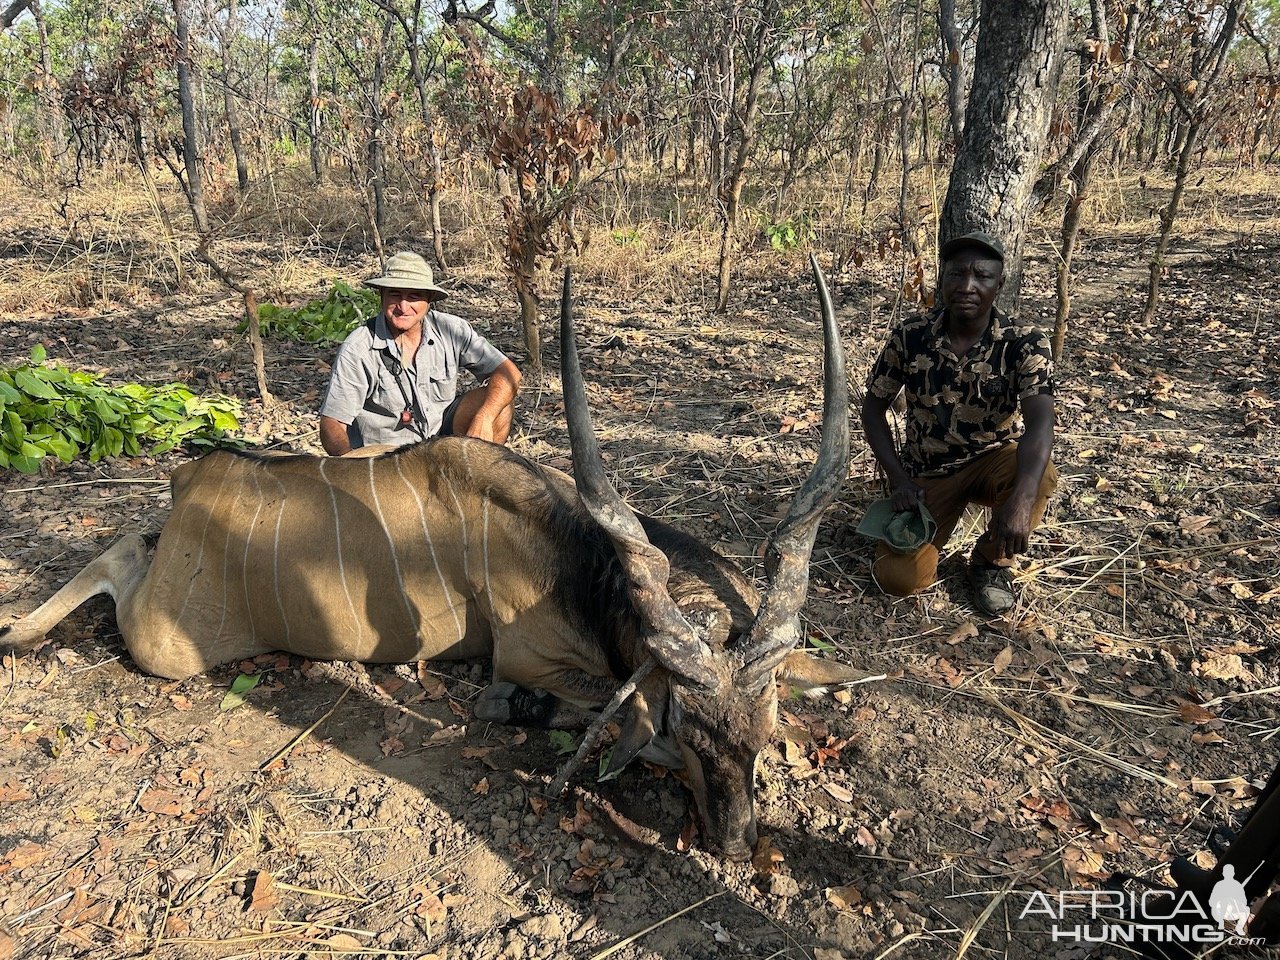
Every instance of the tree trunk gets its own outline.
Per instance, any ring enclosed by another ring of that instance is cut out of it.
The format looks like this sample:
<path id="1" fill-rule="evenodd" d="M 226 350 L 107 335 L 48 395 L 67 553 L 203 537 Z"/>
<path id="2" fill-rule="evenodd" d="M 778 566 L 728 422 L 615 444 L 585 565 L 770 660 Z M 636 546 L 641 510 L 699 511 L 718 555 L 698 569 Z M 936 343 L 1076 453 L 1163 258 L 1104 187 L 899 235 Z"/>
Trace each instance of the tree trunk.
<path id="1" fill-rule="evenodd" d="M 1001 238 L 1005 246 L 1006 281 L 1000 302 L 1004 310 L 1016 311 L 1020 294 L 1024 227 L 1045 146 L 1056 93 L 1069 15 L 1069 0 L 1024 0 L 1018 3 L 982 0 L 980 31 L 962 145 L 956 157 L 940 223 L 940 243 L 973 230 L 983 230 Z"/>
<path id="2" fill-rule="evenodd" d="M 309 149 L 310 162 L 314 179 L 317 184 L 323 183 L 325 176 L 325 166 L 321 151 L 321 140 L 323 133 L 323 109 L 319 86 L 319 36 L 313 33 L 308 42 L 308 70 L 307 75 L 309 103 L 308 121 Z"/>
<path id="3" fill-rule="evenodd" d="M 1156 248 L 1149 265 L 1148 295 L 1143 315 L 1144 323 L 1153 322 L 1158 302 L 1160 278 L 1163 270 L 1174 224 L 1203 126 L 1208 120 L 1210 97 L 1225 69 L 1228 53 L 1237 28 L 1244 0 L 1230 0 L 1221 20 L 1217 21 L 1217 32 L 1213 37 L 1199 36 L 1198 52 L 1193 61 L 1194 96 L 1189 102 L 1186 98 L 1187 88 L 1170 87 L 1170 91 L 1180 112 L 1181 142 L 1177 160 L 1174 186 L 1167 204 L 1161 215 L 1161 228 Z"/>
<path id="4" fill-rule="evenodd" d="M 231 46 L 236 36 L 238 28 L 237 17 L 237 0 L 228 0 L 227 18 L 221 37 L 222 83 L 229 134 L 236 170 L 238 189 L 242 194 L 249 189 L 249 173 L 244 151 L 238 104 L 232 91 L 231 76 L 232 63 Z"/>
<path id="5" fill-rule="evenodd" d="M 954 147 L 958 151 L 963 140 L 965 88 L 966 84 L 965 67 L 962 46 L 956 24 L 956 0 L 939 0 L 939 15 L 940 29 L 946 52 L 944 71 L 947 82 L 947 102 L 949 127 Z"/>
<path id="6" fill-rule="evenodd" d="M 380 250 L 386 223 L 386 202 L 385 197 L 386 177 L 384 133 L 386 119 L 383 113 L 383 89 L 386 79 L 388 46 L 392 27 L 391 16 L 386 14 L 381 35 L 381 41 L 375 56 L 370 86 L 367 94 L 368 124 L 368 142 L 366 152 L 368 187 L 372 194 L 372 226 L 375 236 L 375 242 Z"/>
<path id="7" fill-rule="evenodd" d="M 727 158 L 728 165 L 718 186 L 722 232 L 719 261 L 716 310 L 721 313 L 726 309 L 730 290 L 735 233 L 747 162 L 755 141 L 759 108 L 759 95 L 768 61 L 767 42 L 774 27 L 774 20 L 777 15 L 777 0 L 763 0 L 748 53 L 751 59 L 746 92 L 740 108 L 731 102 L 729 112 L 736 117 L 736 144 Z M 730 66 L 733 58 L 728 57 Z"/>
<path id="8" fill-rule="evenodd" d="M 1052 342 L 1052 356 L 1055 361 L 1060 360 L 1063 353 L 1071 302 L 1070 278 L 1074 252 L 1078 236 L 1082 210 L 1090 182 L 1097 150 L 1090 152 L 1080 160 L 1072 176 L 1076 191 L 1067 201 L 1061 228 L 1061 254 L 1057 271 L 1057 304 Z"/>
<path id="9" fill-rule="evenodd" d="M 40 61 L 39 95 L 41 136 L 48 151 L 48 158 L 54 162 L 57 170 L 61 172 L 67 147 L 65 131 L 45 20 L 39 0 L 31 0 L 30 7 L 37 29 Z"/>
<path id="10" fill-rule="evenodd" d="M 439 269 L 443 272 L 448 269 L 444 251 L 440 204 L 440 188 L 442 181 L 442 166 L 439 147 L 433 134 L 434 121 L 424 75 L 421 64 L 420 49 L 416 30 L 413 25 L 401 19 L 401 25 L 406 33 L 406 41 L 410 64 L 410 72 L 418 95 L 420 115 L 423 123 L 430 174 L 427 186 L 428 205 L 432 231 L 433 256 Z"/>
<path id="11" fill-rule="evenodd" d="M 536 380 L 541 381 L 542 364 L 538 315 L 538 299 L 534 288 L 537 264 L 537 260 L 533 244 L 526 242 L 521 269 L 516 273 L 515 280 L 521 315 L 521 323 L 529 365 Z"/>
<path id="12" fill-rule="evenodd" d="M 1143 311 L 1143 323 L 1153 322 L 1158 303 L 1160 279 L 1165 266 L 1165 259 L 1170 243 L 1173 227 L 1191 168 L 1192 156 L 1199 137 L 1201 124 L 1198 120 L 1187 123 L 1187 131 L 1177 162 L 1174 185 L 1168 202 L 1161 215 L 1161 226 L 1156 248 L 1149 263 L 1149 279 L 1147 300 Z"/>
<path id="13" fill-rule="evenodd" d="M 185 189 L 191 208 L 197 232 L 203 237 L 209 235 L 210 229 L 203 193 L 202 160 L 195 107 L 193 99 L 191 68 L 192 59 L 185 5 L 185 0 L 173 0 L 178 44 L 177 59 L 178 90 L 182 119 L 183 138 L 182 149 L 184 167 L 186 176 Z"/>

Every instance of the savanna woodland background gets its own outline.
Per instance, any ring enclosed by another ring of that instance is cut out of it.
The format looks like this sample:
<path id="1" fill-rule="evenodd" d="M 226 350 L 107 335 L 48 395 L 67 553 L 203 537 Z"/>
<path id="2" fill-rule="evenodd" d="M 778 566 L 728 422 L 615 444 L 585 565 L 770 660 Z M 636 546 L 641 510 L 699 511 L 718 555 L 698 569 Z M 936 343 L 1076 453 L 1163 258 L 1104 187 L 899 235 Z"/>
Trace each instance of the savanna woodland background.
<path id="1" fill-rule="evenodd" d="M 317 451 L 315 414 L 337 339 L 371 307 L 359 284 L 396 248 L 430 257 L 461 312 L 525 368 L 514 450 L 557 467 L 568 464 L 551 315 L 560 267 L 572 264 L 592 404 L 610 472 L 633 505 L 694 532 L 759 576 L 758 551 L 814 457 L 820 399 L 820 338 L 806 256 L 814 252 L 831 278 L 855 394 L 890 322 L 930 301 L 938 237 L 978 225 L 1004 235 L 1011 251 L 1009 305 L 1054 331 L 1059 357 L 1059 496 L 1022 569 L 1019 607 L 993 622 L 975 616 L 952 559 L 926 595 L 893 603 L 875 592 L 855 522 L 879 490 L 868 451 L 856 438 L 848 485 L 820 531 L 805 622 L 810 646 L 888 677 L 817 701 L 788 697 L 758 785 L 764 839 L 751 864 L 727 864 L 699 847 L 677 778 L 640 767 L 602 786 L 585 770 L 564 800 L 541 795 L 573 739 L 473 723 L 468 704 L 486 680 L 486 663 L 363 667 L 270 655 L 179 684 L 142 675 L 121 652 L 109 600 L 90 601 L 30 656 L 4 659 L 0 695 L 0 957 L 808 958 L 1085 957 L 1088 948 L 1052 938 L 1044 915 L 1023 916 L 1030 892 L 1096 887 L 1115 869 L 1161 881 L 1170 856 L 1201 851 L 1212 825 L 1236 823 L 1278 757 L 1280 457 L 1276 260 L 1280 249 L 1280 5 L 1265 1 L 937 0 L 485 3 L 11 0 L 0 14 L 0 491 L 0 620 L 32 608 L 124 530 L 158 531 L 172 467 L 218 442 Z M 954 543 L 961 556 L 975 534 L 976 516 Z"/>

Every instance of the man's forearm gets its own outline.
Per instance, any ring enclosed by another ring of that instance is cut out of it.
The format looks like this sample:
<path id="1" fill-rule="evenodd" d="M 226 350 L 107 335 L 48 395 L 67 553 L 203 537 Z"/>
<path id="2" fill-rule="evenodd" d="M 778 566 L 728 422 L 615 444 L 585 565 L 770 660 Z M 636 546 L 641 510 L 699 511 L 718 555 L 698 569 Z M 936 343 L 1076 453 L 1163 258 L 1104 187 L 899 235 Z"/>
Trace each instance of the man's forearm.
<path id="1" fill-rule="evenodd" d="M 887 416 L 889 405 L 869 396 L 863 405 L 861 411 L 864 434 L 875 458 L 885 473 L 891 486 L 898 486 L 912 479 L 902 463 L 897 451 L 889 428 Z"/>
<path id="2" fill-rule="evenodd" d="M 329 456 L 343 456 L 352 450 L 347 432 L 347 426 L 332 418 L 321 415 L 319 431 L 321 444 Z"/>
<path id="3" fill-rule="evenodd" d="M 1017 472 L 1012 496 L 1027 499 L 1035 499 L 1051 456 L 1054 434 L 1054 408 L 1052 398 L 1047 396 L 1031 398 L 1023 404 L 1023 413 L 1027 428 L 1018 443 L 1017 460 Z"/>
<path id="4" fill-rule="evenodd" d="M 488 421 L 492 421 L 498 417 L 504 409 L 512 404 L 518 392 L 522 376 L 513 362 L 507 360 L 492 372 L 485 388 L 485 398 L 476 415 Z"/>

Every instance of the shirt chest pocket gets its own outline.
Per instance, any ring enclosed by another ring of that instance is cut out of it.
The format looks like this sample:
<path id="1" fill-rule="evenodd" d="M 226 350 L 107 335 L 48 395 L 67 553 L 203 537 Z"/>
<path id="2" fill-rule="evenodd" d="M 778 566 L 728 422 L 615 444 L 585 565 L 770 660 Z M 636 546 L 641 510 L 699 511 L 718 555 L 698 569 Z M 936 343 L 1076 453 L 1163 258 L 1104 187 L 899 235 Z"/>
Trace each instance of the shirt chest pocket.
<path id="1" fill-rule="evenodd" d="M 406 405 L 404 393 L 390 370 L 380 364 L 374 385 L 365 405 L 365 409 L 388 416 L 399 416 L 400 411 L 404 409 Z"/>
<path id="2" fill-rule="evenodd" d="M 457 371 L 441 355 L 425 359 L 424 366 L 420 373 L 419 381 L 429 400 L 434 403 L 449 403 L 455 398 L 457 391 Z"/>

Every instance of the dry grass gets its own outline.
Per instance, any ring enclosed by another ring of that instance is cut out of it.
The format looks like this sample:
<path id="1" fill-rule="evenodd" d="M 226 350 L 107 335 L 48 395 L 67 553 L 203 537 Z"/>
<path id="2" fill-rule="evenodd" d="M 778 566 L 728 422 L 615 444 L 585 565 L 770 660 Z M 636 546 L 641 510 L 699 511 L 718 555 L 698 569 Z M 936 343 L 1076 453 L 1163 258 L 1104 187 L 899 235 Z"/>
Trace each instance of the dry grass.
<path id="1" fill-rule="evenodd" d="M 0 178 L 13 226 L 0 268 L 0 311 L 12 313 L 137 303 L 179 288 L 179 259 L 195 283 L 211 282 L 191 261 L 195 240 L 184 198 L 164 172 L 155 175 L 159 196 L 151 196 L 131 166 L 106 171 L 71 190 L 48 188 L 44 194 L 11 174 Z M 356 277 L 377 267 L 364 202 L 339 169 L 317 187 L 304 163 L 296 162 L 258 177 L 244 196 L 225 182 L 209 187 L 209 207 L 215 219 L 215 254 L 236 267 L 267 299 L 284 300 L 316 295 L 335 279 Z M 611 172 L 598 179 L 575 227 L 584 248 L 569 257 L 583 278 L 625 299 L 707 299 L 713 295 L 720 233 L 706 186 L 633 162 L 624 173 Z M 897 175 L 886 168 L 875 197 L 864 198 L 865 176 L 855 171 L 852 191 L 842 162 L 833 162 L 793 189 L 781 214 L 774 213 L 776 177 L 763 169 L 749 188 L 738 233 L 740 278 L 801 273 L 810 248 L 832 252 L 843 263 L 855 250 L 869 259 L 867 268 L 898 276 L 903 252 L 881 249 L 880 241 L 898 228 Z M 473 286 L 503 286 L 503 228 L 497 183 L 491 170 L 455 162 L 447 168 L 442 207 L 451 280 Z M 1280 179 L 1268 171 L 1223 166 L 1194 175 L 1177 228 L 1184 235 L 1201 228 L 1232 231 L 1243 239 L 1280 228 Z M 1140 240 L 1153 235 L 1172 180 L 1166 171 L 1122 172 L 1103 167 L 1098 173 L 1084 211 L 1087 233 Z M 389 185 L 385 247 L 427 249 L 430 232 L 426 197 L 409 181 Z M 914 239 L 924 253 L 926 276 L 945 185 L 945 169 L 929 166 L 913 171 L 908 205 Z M 770 248 L 761 229 L 776 219 L 808 223 L 806 238 L 794 251 Z M 1052 252 L 1060 207 L 1055 202 L 1030 227 L 1033 246 Z M 548 273 L 542 289 L 555 289 Z"/>

